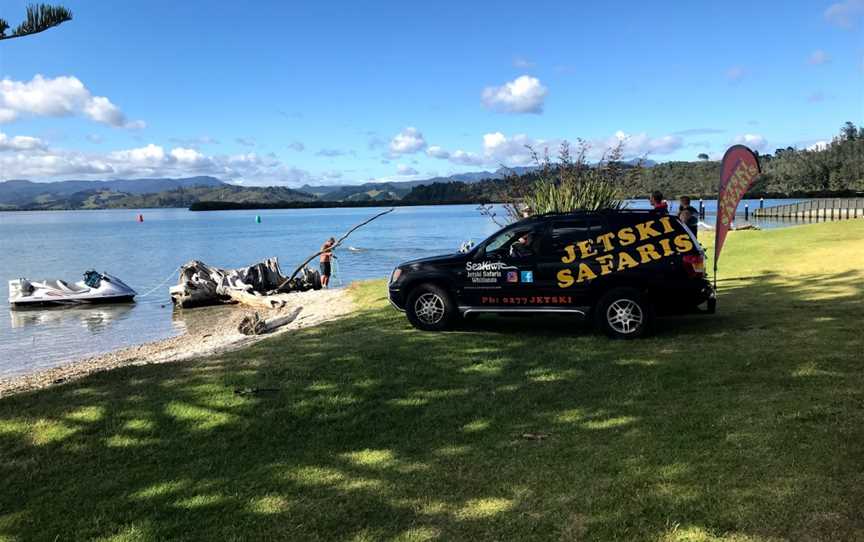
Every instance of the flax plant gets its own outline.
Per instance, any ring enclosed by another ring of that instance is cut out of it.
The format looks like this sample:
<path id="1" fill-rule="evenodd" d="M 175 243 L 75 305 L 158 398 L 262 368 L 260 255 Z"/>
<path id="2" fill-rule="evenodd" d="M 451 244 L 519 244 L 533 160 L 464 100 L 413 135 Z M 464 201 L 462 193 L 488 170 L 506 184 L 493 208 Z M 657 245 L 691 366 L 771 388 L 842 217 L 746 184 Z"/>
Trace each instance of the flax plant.
<path id="1" fill-rule="evenodd" d="M 571 150 L 568 142 L 563 142 L 559 148 L 557 161 L 553 162 L 546 151 L 542 157 L 534 150 L 530 149 L 538 167 L 536 180 L 528 181 L 517 179 L 511 180 L 511 192 L 505 207 L 510 220 L 515 221 L 530 215 L 554 213 L 563 213 L 580 210 L 620 209 L 625 206 L 624 195 L 628 188 L 632 187 L 641 169 L 641 163 L 634 166 L 623 163 L 623 141 L 606 151 L 597 164 L 589 164 L 587 158 L 590 146 L 580 138 L 577 143 L 575 155 Z"/>

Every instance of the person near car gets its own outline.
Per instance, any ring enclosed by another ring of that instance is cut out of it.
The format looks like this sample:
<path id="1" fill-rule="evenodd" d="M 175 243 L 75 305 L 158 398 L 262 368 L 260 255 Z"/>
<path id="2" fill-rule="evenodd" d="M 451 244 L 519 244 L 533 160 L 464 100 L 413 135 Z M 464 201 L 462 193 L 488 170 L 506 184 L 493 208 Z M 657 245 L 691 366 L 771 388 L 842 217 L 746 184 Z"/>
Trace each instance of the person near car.
<path id="1" fill-rule="evenodd" d="M 680 196 L 679 203 L 678 217 L 690 230 L 694 236 L 698 236 L 698 230 L 699 214 L 697 209 L 692 206 L 690 197 L 686 196 Z"/>
<path id="2" fill-rule="evenodd" d="M 325 241 L 320 250 L 319 260 L 321 276 L 321 283 L 323 288 L 328 288 L 330 280 L 332 260 L 334 256 L 332 248 L 335 244 L 335 238 L 332 237 Z"/>
<path id="3" fill-rule="evenodd" d="M 520 236 L 518 240 L 512 244 L 511 244 L 509 252 L 510 257 L 520 259 L 529 257 L 533 255 L 532 242 L 532 232 L 526 232 Z"/>
<path id="4" fill-rule="evenodd" d="M 662 213 L 668 213 L 668 204 L 664 198 L 662 192 L 658 191 L 655 191 L 650 195 L 649 200 L 653 210 Z"/>

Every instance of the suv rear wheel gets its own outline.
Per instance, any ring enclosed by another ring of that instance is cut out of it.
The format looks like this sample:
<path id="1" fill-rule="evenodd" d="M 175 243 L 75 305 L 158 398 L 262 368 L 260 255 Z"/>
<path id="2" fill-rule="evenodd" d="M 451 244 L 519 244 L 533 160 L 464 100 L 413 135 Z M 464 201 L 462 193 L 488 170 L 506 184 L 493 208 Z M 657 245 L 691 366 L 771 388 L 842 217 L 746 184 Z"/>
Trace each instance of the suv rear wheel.
<path id="1" fill-rule="evenodd" d="M 654 313 L 652 306 L 638 290 L 631 288 L 614 288 L 601 297 L 595 308 L 595 325 L 601 330 L 612 339 L 633 339 L 646 335 L 653 325 Z"/>
<path id="2" fill-rule="evenodd" d="M 409 321 L 414 327 L 426 331 L 442 331 L 450 328 L 456 316 L 457 309 L 448 292 L 439 286 L 426 283 L 415 287 L 409 294 L 406 306 L 406 314 Z"/>

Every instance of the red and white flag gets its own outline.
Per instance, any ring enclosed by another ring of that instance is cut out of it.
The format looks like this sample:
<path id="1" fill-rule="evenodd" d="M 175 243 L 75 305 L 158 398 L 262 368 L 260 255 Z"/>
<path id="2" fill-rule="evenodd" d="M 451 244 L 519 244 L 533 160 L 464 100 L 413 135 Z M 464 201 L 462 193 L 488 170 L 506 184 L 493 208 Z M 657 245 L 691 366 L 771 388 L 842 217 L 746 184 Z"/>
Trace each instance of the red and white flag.
<path id="1" fill-rule="evenodd" d="M 748 147 L 741 145 L 736 145 L 729 148 L 724 155 L 721 167 L 721 179 L 718 198 L 716 232 L 714 256 L 714 268 L 716 277 L 717 262 L 728 232 L 734 220 L 737 207 L 745 193 L 749 190 L 753 183 L 761 172 L 758 158 Z"/>

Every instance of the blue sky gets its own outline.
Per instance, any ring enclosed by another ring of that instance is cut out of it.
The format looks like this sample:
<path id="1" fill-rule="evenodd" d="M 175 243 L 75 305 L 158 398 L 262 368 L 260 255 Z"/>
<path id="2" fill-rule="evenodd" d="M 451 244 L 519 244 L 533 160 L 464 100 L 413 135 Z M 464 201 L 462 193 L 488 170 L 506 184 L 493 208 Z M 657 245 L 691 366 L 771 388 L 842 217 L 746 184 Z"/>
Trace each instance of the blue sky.
<path id="1" fill-rule="evenodd" d="M 717 157 L 733 142 L 745 142 L 765 153 L 789 145 L 805 147 L 834 137 L 843 121 L 864 119 L 864 0 L 768 2 L 596 2 L 440 2 L 316 3 L 258 2 L 253 10 L 235 2 L 66 2 L 76 19 L 40 35 L 0 42 L 0 179 L 106 178 L 211 174 L 237 183 L 286 185 L 358 183 L 374 179 L 410 179 L 529 163 L 525 143 L 540 149 L 580 137 L 590 142 L 594 155 L 623 137 L 628 153 L 658 160 L 694 160 L 701 152 Z M 12 0 L 0 5 L 0 15 L 15 24 L 28 2 Z"/>

